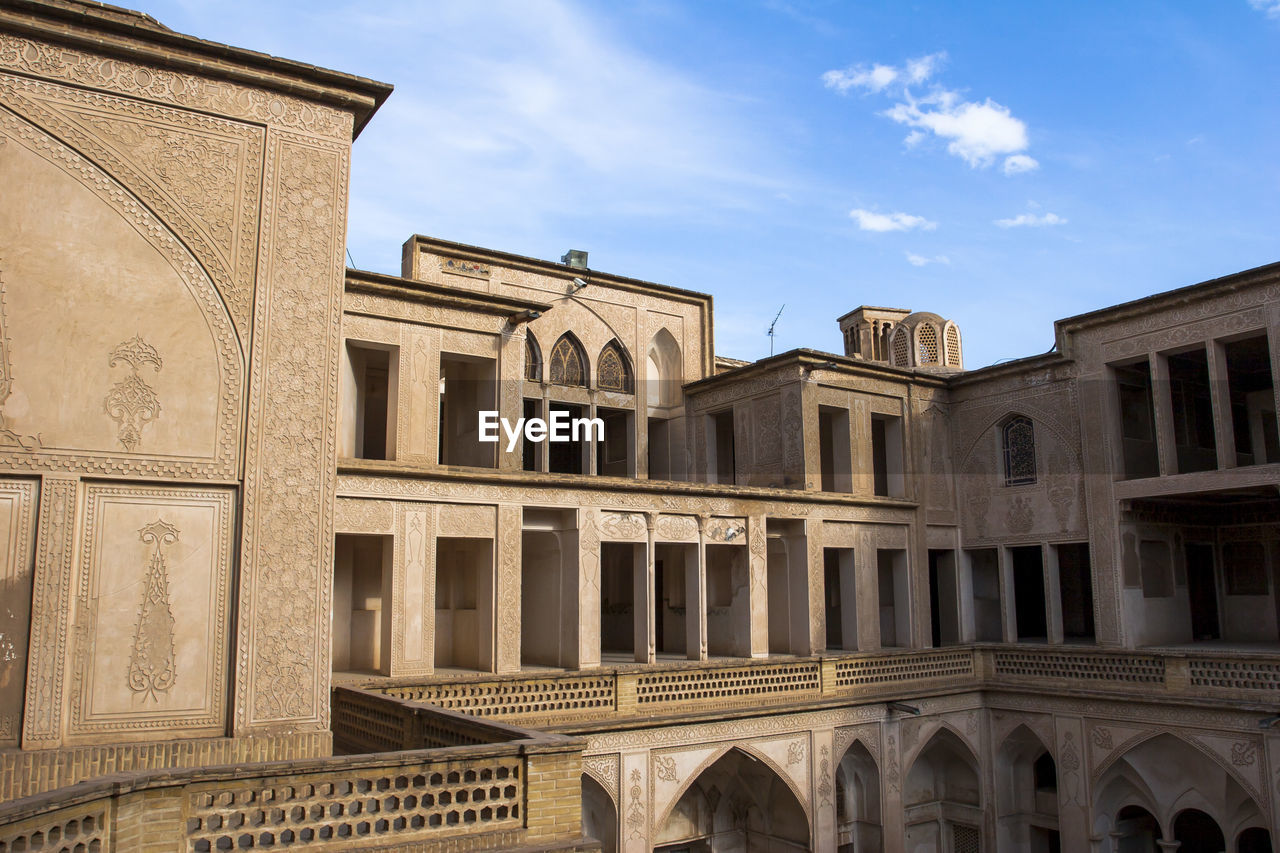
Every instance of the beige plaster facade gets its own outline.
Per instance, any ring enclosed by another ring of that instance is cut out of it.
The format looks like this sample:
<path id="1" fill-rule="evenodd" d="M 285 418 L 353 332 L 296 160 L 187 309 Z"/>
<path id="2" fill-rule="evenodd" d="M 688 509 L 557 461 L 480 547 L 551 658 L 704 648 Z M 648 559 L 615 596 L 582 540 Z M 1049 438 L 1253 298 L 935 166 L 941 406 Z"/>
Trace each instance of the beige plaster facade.
<path id="1" fill-rule="evenodd" d="M 0 849 L 200 850 L 292 846 L 494 849 L 929 851 L 1269 850 L 1280 820 L 1280 737 L 1272 733 L 1280 667 L 1280 266 L 1264 267 L 1058 322 L 1053 353 L 965 372 L 960 329 L 936 313 L 864 306 L 839 317 L 845 352 L 792 351 L 750 364 L 715 356 L 710 296 L 594 270 L 575 252 L 556 263 L 414 235 L 404 245 L 401 276 L 343 269 L 350 143 L 391 87 L 178 35 L 140 14 L 68 0 L 15 0 L 0 10 L 0 616 Z M 479 410 L 507 418 L 600 418 L 604 440 L 481 442 Z"/>

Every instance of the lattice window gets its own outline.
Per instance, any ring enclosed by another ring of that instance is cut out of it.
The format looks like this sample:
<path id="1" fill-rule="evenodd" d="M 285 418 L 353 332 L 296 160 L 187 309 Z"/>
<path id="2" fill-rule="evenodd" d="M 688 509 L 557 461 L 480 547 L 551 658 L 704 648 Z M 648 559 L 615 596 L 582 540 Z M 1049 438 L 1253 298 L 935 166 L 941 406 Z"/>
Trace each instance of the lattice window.
<path id="1" fill-rule="evenodd" d="M 926 323 L 919 326 L 917 331 L 918 345 L 918 364 L 939 364 L 939 344 L 937 331 L 934 326 Z"/>
<path id="2" fill-rule="evenodd" d="M 530 331 L 526 336 L 525 353 L 525 378 L 530 381 L 541 381 L 543 373 L 543 364 L 541 351 L 533 335 Z"/>
<path id="3" fill-rule="evenodd" d="M 899 327 L 893 334 L 892 341 L 892 345 L 893 365 L 900 367 L 909 367 L 909 352 L 910 346 L 908 338 L 909 333 L 903 327 Z"/>
<path id="4" fill-rule="evenodd" d="M 1037 478 L 1034 430 L 1032 421 L 1024 416 L 1017 416 L 1007 421 L 1002 428 L 1002 443 L 1004 462 L 1005 484 L 1011 486 L 1035 483 Z"/>
<path id="5" fill-rule="evenodd" d="M 572 386 L 587 386 L 587 374 L 585 368 L 585 360 L 581 348 L 571 333 L 566 333 L 557 341 L 552 350 L 550 360 L 550 383 Z"/>
<path id="6" fill-rule="evenodd" d="M 962 366 L 962 354 L 960 336 L 957 328 L 953 325 L 949 325 L 946 329 L 945 334 L 946 366 L 958 367 Z"/>
<path id="7" fill-rule="evenodd" d="M 632 374 L 628 359 L 620 344 L 615 340 L 607 344 L 601 352 L 597 367 L 597 384 L 600 389 L 627 393 L 631 393 L 633 387 Z"/>
<path id="8" fill-rule="evenodd" d="M 958 823 L 953 825 L 953 841 L 952 850 L 956 853 L 980 853 L 980 833 L 977 827 Z"/>

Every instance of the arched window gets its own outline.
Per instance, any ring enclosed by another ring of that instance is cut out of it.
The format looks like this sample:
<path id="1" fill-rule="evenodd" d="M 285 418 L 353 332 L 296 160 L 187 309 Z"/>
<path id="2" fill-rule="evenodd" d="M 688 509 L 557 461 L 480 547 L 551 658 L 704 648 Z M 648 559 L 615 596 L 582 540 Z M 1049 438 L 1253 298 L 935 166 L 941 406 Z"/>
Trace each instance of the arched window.
<path id="1" fill-rule="evenodd" d="M 953 324 L 948 324 L 945 330 L 945 346 L 946 358 L 945 365 L 951 367 L 962 367 L 962 353 L 960 335 L 957 327 Z"/>
<path id="2" fill-rule="evenodd" d="M 924 322 L 918 328 L 917 334 L 918 346 L 918 363 L 922 365 L 939 363 L 939 344 L 937 331 L 933 325 Z"/>
<path id="3" fill-rule="evenodd" d="M 894 330 L 892 338 L 892 353 L 894 366 L 901 367 L 909 367 L 909 352 L 910 348 L 909 333 L 904 327 L 899 326 Z"/>
<path id="4" fill-rule="evenodd" d="M 671 333 L 664 326 L 656 332 L 649 343 L 647 361 L 648 403 L 650 407 L 670 407 L 679 405 L 683 378 L 683 363 L 679 346 Z"/>
<path id="5" fill-rule="evenodd" d="M 532 332 L 527 332 L 525 350 L 525 378 L 530 381 L 542 381 L 543 367 L 541 350 Z"/>
<path id="6" fill-rule="evenodd" d="M 580 346 L 572 333 L 565 332 L 556 343 L 552 350 L 550 360 L 550 382 L 554 384 L 573 386 L 587 386 L 586 360 Z"/>
<path id="7" fill-rule="evenodd" d="M 633 386 L 631 369 L 625 352 L 617 340 L 612 340 L 601 351 L 597 365 L 597 384 L 600 389 L 628 393 L 632 392 Z"/>
<path id="8" fill-rule="evenodd" d="M 1037 478 L 1034 430 L 1032 421 L 1024 416 L 1016 416 L 1006 421 L 1002 428 L 1002 445 L 1004 462 L 1005 484 L 1009 486 L 1035 483 Z"/>

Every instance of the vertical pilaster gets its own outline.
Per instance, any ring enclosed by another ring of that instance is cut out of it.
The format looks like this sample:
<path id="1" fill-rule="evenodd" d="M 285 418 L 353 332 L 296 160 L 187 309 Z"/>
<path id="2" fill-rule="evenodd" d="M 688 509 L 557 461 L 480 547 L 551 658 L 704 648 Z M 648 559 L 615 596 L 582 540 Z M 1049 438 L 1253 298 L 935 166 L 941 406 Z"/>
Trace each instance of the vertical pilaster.
<path id="1" fill-rule="evenodd" d="M 1001 546 L 998 550 L 998 561 L 1000 592 L 1000 599 L 1003 633 L 1003 641 L 1007 643 L 1017 642 L 1017 630 L 1015 599 L 1015 583 L 1011 555 L 1008 548 Z"/>
<path id="2" fill-rule="evenodd" d="M 648 773 L 649 760 L 647 750 L 622 755 L 619 803 L 619 850 L 623 853 L 649 853 L 651 848 L 649 843 L 650 829 L 655 817 L 651 815 L 651 799 L 649 794 Z"/>
<path id="3" fill-rule="evenodd" d="M 79 478 L 45 474 L 41 482 L 34 568 L 30 636 L 22 743 L 25 750 L 60 746 L 63 723 L 63 692 L 72 595 L 72 568 L 78 500 Z"/>
<path id="4" fill-rule="evenodd" d="M 881 725 L 883 759 L 882 764 L 882 844 L 884 853 L 905 853 L 905 829 L 903 799 L 903 788 L 905 771 L 901 763 L 901 735 L 899 722 L 896 718 L 890 717 L 883 720 Z"/>
<path id="5" fill-rule="evenodd" d="M 960 642 L 965 643 L 974 642 L 976 638 L 976 618 L 974 604 L 972 562 L 967 551 L 957 547 L 955 551 L 957 594 L 959 598 L 958 611 Z"/>
<path id="6" fill-rule="evenodd" d="M 635 661 L 641 663 L 654 663 L 656 659 L 655 545 L 655 530 L 657 514 L 647 511 L 644 515 L 646 526 L 647 537 L 644 549 L 644 559 L 643 570 L 633 572 L 635 578 L 633 604 L 636 622 L 635 653 Z"/>
<path id="7" fill-rule="evenodd" d="M 1087 850 L 1092 829 L 1089 819 L 1089 799 L 1088 782 L 1083 759 L 1085 742 L 1081 718 L 1071 717 L 1056 717 L 1055 722 L 1056 753 L 1054 757 L 1059 774 L 1058 799 L 1059 829 L 1062 850 Z"/>
<path id="8" fill-rule="evenodd" d="M 1168 359 L 1160 353 L 1151 353 L 1149 357 L 1159 464 L 1159 472 L 1162 477 L 1178 473 Z"/>
<path id="9" fill-rule="evenodd" d="M 521 580 L 522 510 L 520 506 L 504 504 L 498 506 L 496 535 L 497 565 L 495 592 L 494 629 L 495 641 L 494 671 L 500 673 L 519 672 L 521 664 L 520 640 L 521 636 Z"/>
<path id="10" fill-rule="evenodd" d="M 806 547 L 806 562 L 804 575 L 807 598 L 809 632 L 804 654 L 813 654 L 826 649 L 826 622 L 823 531 L 823 521 L 819 518 L 811 518 L 805 521 Z"/>
<path id="11" fill-rule="evenodd" d="M 1225 345 L 1221 342 L 1211 340 L 1206 343 L 1207 362 L 1217 458 L 1217 468 L 1223 469 L 1236 467 L 1237 463 Z"/>
<path id="12" fill-rule="evenodd" d="M 764 515 L 755 515 L 747 518 L 748 534 L 749 616 L 749 652 L 752 657 L 768 657 L 768 616 L 767 521 Z M 700 543 L 700 552 L 706 550 Z"/>
<path id="13" fill-rule="evenodd" d="M 1045 595 L 1047 638 L 1050 644 L 1061 644 L 1064 640 L 1064 635 L 1058 555 L 1058 548 L 1044 543 L 1042 547 L 1042 560 Z"/>
<path id="14" fill-rule="evenodd" d="M 499 416 L 515 424 L 523 414 L 523 381 L 526 326 L 513 327 L 508 321 L 500 337 L 500 346 L 497 370 Z M 497 469 L 504 471 L 520 471 L 523 466 L 522 446 L 518 444 L 511 452 L 507 452 L 505 438 L 501 437 L 495 445 L 497 457 Z"/>
<path id="15" fill-rule="evenodd" d="M 706 569 L 705 529 L 709 517 L 705 515 L 700 515 L 696 518 L 698 530 L 698 539 L 695 558 L 693 566 L 685 563 L 686 601 L 686 655 L 689 660 L 706 660 L 708 656 L 707 642 Z"/>
<path id="16" fill-rule="evenodd" d="M 833 756 L 834 742 L 834 730 L 828 729 L 816 730 L 812 734 L 811 787 L 814 816 L 811 849 L 817 853 L 837 853 L 835 791 L 835 764 L 839 761 L 839 756 Z"/>
<path id="17" fill-rule="evenodd" d="M 859 651 L 875 651 L 881 648 L 878 557 L 875 534 L 871 529 L 864 528 L 859 534 L 858 545 L 855 551 L 856 597 Z"/>
<path id="18" fill-rule="evenodd" d="M 584 508 L 578 511 L 578 613 L 577 665 L 579 669 L 598 667 L 600 663 L 601 633 L 600 615 L 601 607 L 601 543 L 596 520 L 597 510 Z"/>

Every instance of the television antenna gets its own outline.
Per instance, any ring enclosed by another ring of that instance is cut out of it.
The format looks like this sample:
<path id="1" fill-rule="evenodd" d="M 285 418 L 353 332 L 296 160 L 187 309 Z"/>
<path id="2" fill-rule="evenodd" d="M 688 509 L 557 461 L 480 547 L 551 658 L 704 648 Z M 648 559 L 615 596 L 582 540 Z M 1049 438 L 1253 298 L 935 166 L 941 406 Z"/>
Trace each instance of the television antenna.
<path id="1" fill-rule="evenodd" d="M 770 356 L 774 355 L 774 346 L 775 330 L 777 323 L 785 308 L 785 303 L 784 303 L 773 320 L 766 333 L 770 340 Z"/>

